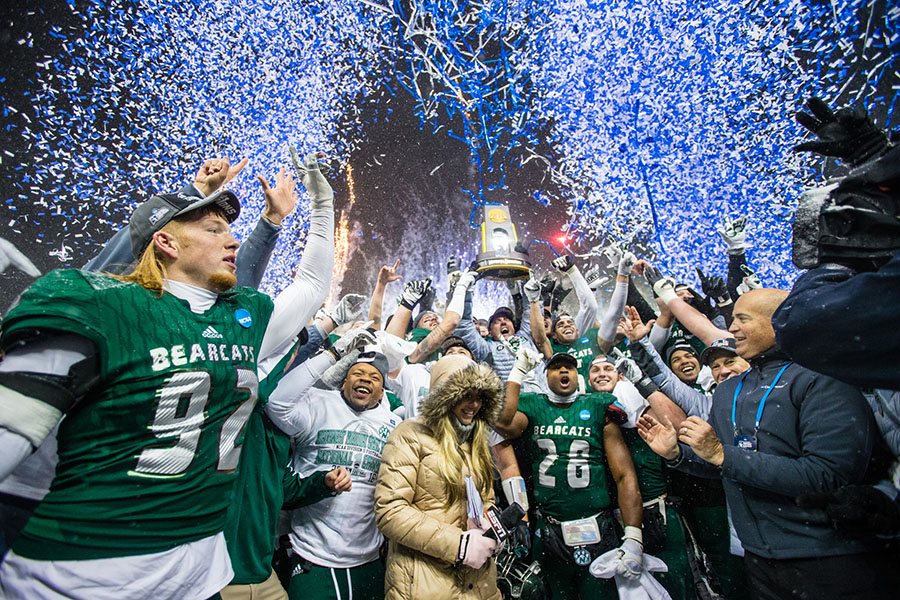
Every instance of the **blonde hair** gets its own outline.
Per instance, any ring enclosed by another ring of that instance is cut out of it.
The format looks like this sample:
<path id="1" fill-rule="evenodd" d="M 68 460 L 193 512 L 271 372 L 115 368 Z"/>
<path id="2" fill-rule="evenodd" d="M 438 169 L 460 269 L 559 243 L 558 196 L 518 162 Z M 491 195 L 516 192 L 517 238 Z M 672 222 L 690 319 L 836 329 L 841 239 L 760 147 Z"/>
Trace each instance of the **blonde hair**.
<path id="1" fill-rule="evenodd" d="M 466 498 L 464 470 L 465 461 L 460 450 L 460 444 L 456 430 L 452 422 L 452 413 L 448 413 L 439 420 L 434 431 L 435 438 L 438 443 L 437 459 L 439 471 L 449 490 L 448 508 Z M 487 498 L 493 486 L 493 472 L 489 444 L 489 426 L 485 420 L 476 417 L 470 440 L 471 444 L 471 476 L 482 498 Z"/>
<path id="2" fill-rule="evenodd" d="M 167 276 L 165 261 L 165 256 L 156 246 L 152 240 L 144 250 L 132 271 L 123 275 L 105 273 L 118 280 L 129 283 L 134 283 L 161 297 L 163 293 L 163 283 Z M 172 235 L 183 247 L 187 247 L 189 243 L 187 236 L 183 235 L 183 220 L 171 220 L 159 230 L 164 231 Z"/>

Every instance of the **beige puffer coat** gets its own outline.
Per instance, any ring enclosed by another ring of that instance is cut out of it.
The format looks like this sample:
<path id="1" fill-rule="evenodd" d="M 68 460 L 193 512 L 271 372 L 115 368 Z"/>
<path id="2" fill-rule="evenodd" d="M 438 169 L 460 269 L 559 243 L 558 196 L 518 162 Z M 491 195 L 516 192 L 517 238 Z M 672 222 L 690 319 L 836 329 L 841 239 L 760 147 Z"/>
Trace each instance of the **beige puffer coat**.
<path id="1" fill-rule="evenodd" d="M 465 566 L 454 568 L 461 535 L 466 530 L 467 516 L 465 499 L 446 509 L 449 494 L 445 482 L 438 471 L 438 445 L 431 428 L 448 415 L 457 402 L 472 390 L 483 390 L 483 405 L 476 417 L 492 424 L 500 414 L 503 398 L 503 385 L 494 371 L 485 365 L 473 364 L 443 381 L 424 399 L 420 417 L 402 422 L 390 435 L 384 448 L 375 493 L 376 524 L 389 541 L 385 587 L 385 600 L 501 600 L 496 583 L 496 566 L 492 558 L 478 571 Z M 459 446 L 468 463 L 471 456 L 470 441 Z M 492 491 L 489 497 L 483 499 L 486 507 L 495 503 Z"/>

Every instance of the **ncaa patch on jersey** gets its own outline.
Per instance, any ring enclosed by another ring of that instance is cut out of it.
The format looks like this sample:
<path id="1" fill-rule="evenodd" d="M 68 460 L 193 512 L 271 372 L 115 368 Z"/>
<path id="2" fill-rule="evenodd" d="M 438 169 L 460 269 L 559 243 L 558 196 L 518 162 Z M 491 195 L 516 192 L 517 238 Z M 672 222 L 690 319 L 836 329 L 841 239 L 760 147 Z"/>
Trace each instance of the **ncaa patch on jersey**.
<path id="1" fill-rule="evenodd" d="M 587 421 L 591 418 L 591 414 L 589 410 L 585 409 L 580 412 L 579 416 L 581 420 Z"/>
<path id="2" fill-rule="evenodd" d="M 237 309 L 234 314 L 235 318 L 239 325 L 245 328 L 251 327 L 253 323 L 252 315 L 245 309 Z"/>

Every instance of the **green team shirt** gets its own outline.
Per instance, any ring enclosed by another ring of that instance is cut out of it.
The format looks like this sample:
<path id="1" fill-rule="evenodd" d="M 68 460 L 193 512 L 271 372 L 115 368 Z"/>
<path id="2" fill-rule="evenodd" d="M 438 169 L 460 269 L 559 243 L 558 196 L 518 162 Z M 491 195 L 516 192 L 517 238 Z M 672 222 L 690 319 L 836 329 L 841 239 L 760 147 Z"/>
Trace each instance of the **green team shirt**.
<path id="1" fill-rule="evenodd" d="M 264 405 L 284 374 L 284 369 L 291 357 L 292 352 L 288 352 L 259 385 L 259 400 L 246 426 L 240 468 L 229 505 L 224 533 L 234 575 L 231 585 L 260 584 L 271 575 L 273 554 L 277 544 L 277 523 L 281 509 L 292 509 L 332 496 L 324 483 L 325 470 L 303 478 L 290 467 L 291 457 L 290 438 L 274 425 L 264 413 Z"/>
<path id="2" fill-rule="evenodd" d="M 258 399 L 257 355 L 273 306 L 269 297 L 249 288 L 236 288 L 220 295 L 214 305 L 201 315 L 192 313 L 187 302 L 165 292 L 160 299 L 144 288 L 103 275 L 75 270 L 59 270 L 37 280 L 3 322 L 3 342 L 6 347 L 19 333 L 32 329 L 64 331 L 81 335 L 94 342 L 101 360 L 98 383 L 67 413 L 58 430 L 59 463 L 50 490 L 35 512 L 14 547 L 18 554 L 37 560 L 69 560 L 103 558 L 154 553 L 222 532 L 241 453 L 245 427 Z"/>
<path id="3" fill-rule="evenodd" d="M 666 493 L 667 489 L 662 458 L 654 452 L 650 448 L 640 436 L 636 428 L 622 428 L 623 438 L 631 454 L 638 480 L 641 495 L 644 501 L 652 500 Z"/>
<path id="4" fill-rule="evenodd" d="M 552 348 L 554 353 L 564 352 L 573 356 L 578 360 L 577 368 L 579 380 L 579 390 L 583 391 L 588 389 L 589 368 L 592 359 L 601 353 L 598 341 L 598 328 L 592 328 L 580 336 L 570 345 L 561 344 L 557 342 L 552 342 Z"/>
<path id="5" fill-rule="evenodd" d="M 613 395 L 606 393 L 579 394 L 571 404 L 562 406 L 554 404 L 544 394 L 521 394 L 518 410 L 528 417 L 528 426 L 522 437 L 526 440 L 531 461 L 535 499 L 542 512 L 560 521 L 576 519 L 590 516 L 610 507 L 611 501 L 607 487 L 606 462 L 603 441 L 603 427 L 607 424 L 606 409 L 616 400 Z"/>

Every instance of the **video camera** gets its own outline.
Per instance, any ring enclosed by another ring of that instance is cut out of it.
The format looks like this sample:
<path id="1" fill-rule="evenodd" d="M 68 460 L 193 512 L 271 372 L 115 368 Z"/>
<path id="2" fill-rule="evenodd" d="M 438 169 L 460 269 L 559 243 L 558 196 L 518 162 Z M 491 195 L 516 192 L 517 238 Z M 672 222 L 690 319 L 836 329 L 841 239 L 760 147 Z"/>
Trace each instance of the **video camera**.
<path id="1" fill-rule="evenodd" d="M 797 115 L 798 121 L 818 135 L 821 141 L 801 144 L 794 150 L 807 150 L 840 158 L 851 166 L 859 165 L 846 176 L 828 185 L 807 191 L 801 197 L 794 216 L 792 259 L 797 268 L 808 269 L 830 262 L 845 265 L 857 271 L 875 271 L 900 251 L 900 145 L 890 143 L 886 133 L 877 128 L 864 111 L 845 109 L 833 113 L 818 99 L 810 99 L 809 106 L 819 121 L 803 113 Z"/>

